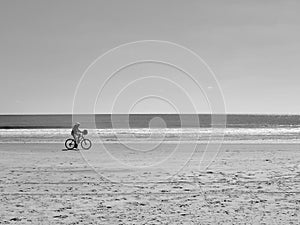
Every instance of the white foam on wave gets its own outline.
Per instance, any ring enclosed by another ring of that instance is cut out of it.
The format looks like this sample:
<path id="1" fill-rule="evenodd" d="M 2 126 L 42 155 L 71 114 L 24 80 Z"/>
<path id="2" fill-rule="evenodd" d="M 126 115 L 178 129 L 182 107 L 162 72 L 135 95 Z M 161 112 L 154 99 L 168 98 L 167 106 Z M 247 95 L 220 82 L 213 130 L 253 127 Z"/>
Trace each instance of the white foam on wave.
<path id="1" fill-rule="evenodd" d="M 165 138 L 162 140 L 168 142 L 175 141 L 200 142 L 209 140 L 213 141 L 250 142 L 272 142 L 276 143 L 281 142 L 296 143 L 299 141 L 297 137 L 300 132 L 300 128 L 288 128 L 225 128 L 224 129 L 218 128 L 176 128 L 154 129 L 142 128 L 144 129 L 89 129 L 88 137 L 96 142 L 101 138 L 101 141 L 116 142 L 120 139 L 124 142 L 148 141 L 146 142 L 155 141 L 162 141 L 161 137 Z M 0 143 L 30 142 L 31 143 L 35 142 L 39 143 L 43 142 L 48 143 L 59 142 L 63 142 L 66 138 L 71 137 L 70 133 L 70 129 L 0 129 Z"/>
<path id="2" fill-rule="evenodd" d="M 191 134 L 200 134 L 219 135 L 223 134 L 228 135 L 277 135 L 296 134 L 300 134 L 300 128 L 166 128 L 162 129 L 144 128 L 136 128 L 134 129 L 89 129 L 89 135 L 101 134 L 105 135 L 116 134 L 152 134 L 176 134 L 180 135 Z M 65 135 L 71 133 L 70 129 L 0 129 L 0 133 L 1 137 L 10 136 L 28 136 L 32 135 L 36 136 L 55 135 Z"/>

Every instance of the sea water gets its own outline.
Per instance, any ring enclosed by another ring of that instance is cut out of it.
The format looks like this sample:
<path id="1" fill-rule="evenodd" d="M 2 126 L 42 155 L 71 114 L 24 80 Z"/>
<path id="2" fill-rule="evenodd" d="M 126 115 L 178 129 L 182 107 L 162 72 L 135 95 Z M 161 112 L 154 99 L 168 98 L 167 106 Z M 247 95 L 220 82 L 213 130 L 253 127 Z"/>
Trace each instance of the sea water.
<path id="1" fill-rule="evenodd" d="M 190 115 L 162 114 L 108 115 L 104 115 L 80 115 L 75 118 L 81 122 L 81 128 L 89 131 L 88 137 L 95 143 L 158 142 L 190 142 L 205 143 L 210 142 L 233 143 L 300 143 L 299 135 L 300 133 L 300 116 L 296 115 L 226 115 L 226 123 L 216 126 L 212 124 L 212 116 L 207 114 L 205 115 Z M 71 137 L 70 133 L 72 124 L 72 115 L 0 115 L 0 143 L 63 143 L 65 139 Z M 159 124 L 156 128 L 151 121 L 155 118 L 159 118 L 165 123 Z M 225 118 L 225 115 L 216 115 L 216 117 Z M 195 119 L 200 123 L 193 123 Z M 95 124 L 90 124 L 92 120 Z"/>

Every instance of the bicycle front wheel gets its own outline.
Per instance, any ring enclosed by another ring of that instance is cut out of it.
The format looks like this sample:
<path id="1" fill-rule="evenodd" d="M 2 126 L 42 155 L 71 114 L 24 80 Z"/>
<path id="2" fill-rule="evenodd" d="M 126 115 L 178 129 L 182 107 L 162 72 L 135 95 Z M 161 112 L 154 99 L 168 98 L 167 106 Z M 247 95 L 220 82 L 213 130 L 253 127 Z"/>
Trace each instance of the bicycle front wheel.
<path id="1" fill-rule="evenodd" d="M 84 139 L 81 141 L 81 145 L 82 149 L 87 150 L 91 148 L 92 144 L 90 140 L 88 139 Z"/>

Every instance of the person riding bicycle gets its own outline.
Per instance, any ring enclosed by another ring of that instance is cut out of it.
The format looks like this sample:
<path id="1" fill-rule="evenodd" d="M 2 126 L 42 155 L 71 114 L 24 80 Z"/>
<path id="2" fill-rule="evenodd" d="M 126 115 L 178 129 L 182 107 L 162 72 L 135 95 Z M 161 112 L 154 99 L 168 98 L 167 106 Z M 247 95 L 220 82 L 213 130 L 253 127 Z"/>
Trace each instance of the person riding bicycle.
<path id="1" fill-rule="evenodd" d="M 77 148 L 79 143 L 80 136 L 81 136 L 83 132 L 80 130 L 79 129 L 80 123 L 78 122 L 76 122 L 73 127 L 71 133 L 71 134 L 73 137 L 76 143 L 75 144 L 75 148 Z"/>
<path id="2" fill-rule="evenodd" d="M 81 145 L 82 149 L 87 150 L 88 150 L 91 148 L 92 144 L 91 140 L 85 137 L 88 134 L 88 130 L 82 130 L 82 131 L 79 129 L 80 123 L 78 122 L 74 124 L 74 125 L 72 128 L 71 135 L 73 136 L 72 138 L 68 138 L 65 142 L 65 146 L 67 150 L 71 150 L 75 149 L 78 150 L 79 143 Z"/>

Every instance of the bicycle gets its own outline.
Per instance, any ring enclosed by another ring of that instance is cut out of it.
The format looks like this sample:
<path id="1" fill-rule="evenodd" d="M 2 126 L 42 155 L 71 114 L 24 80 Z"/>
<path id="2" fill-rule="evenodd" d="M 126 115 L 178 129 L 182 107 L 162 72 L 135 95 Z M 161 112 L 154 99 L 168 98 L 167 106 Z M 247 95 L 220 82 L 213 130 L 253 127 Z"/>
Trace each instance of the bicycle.
<path id="1" fill-rule="evenodd" d="M 88 134 L 88 131 L 87 130 L 83 130 L 82 134 L 79 137 L 79 141 L 78 145 L 80 144 L 82 148 L 82 149 L 87 150 L 91 148 L 92 144 L 92 142 L 88 139 L 84 137 L 84 136 Z M 72 138 L 70 138 L 65 141 L 65 147 L 69 150 L 71 150 L 75 148 L 76 141 Z"/>

